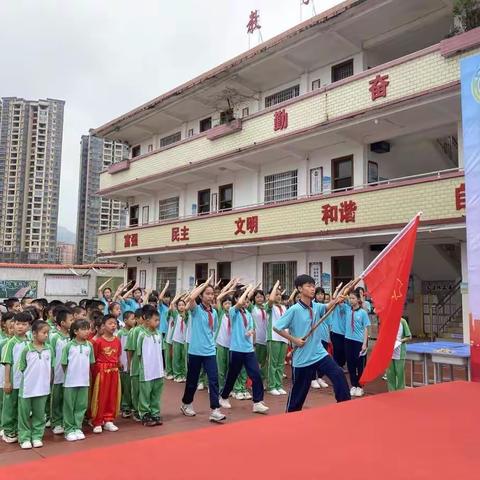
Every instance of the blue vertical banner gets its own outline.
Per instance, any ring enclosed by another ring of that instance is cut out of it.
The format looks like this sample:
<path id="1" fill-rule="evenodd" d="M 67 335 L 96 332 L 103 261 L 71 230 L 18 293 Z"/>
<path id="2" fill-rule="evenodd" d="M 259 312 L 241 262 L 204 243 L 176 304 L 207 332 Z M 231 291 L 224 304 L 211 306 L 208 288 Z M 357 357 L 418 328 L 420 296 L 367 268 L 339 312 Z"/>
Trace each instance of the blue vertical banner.
<path id="1" fill-rule="evenodd" d="M 467 243 L 468 279 L 471 358 L 472 380 L 480 382 L 480 303 L 478 299 L 480 288 L 480 54 L 461 59 L 461 93 L 464 160 L 465 178 L 466 208 Z"/>

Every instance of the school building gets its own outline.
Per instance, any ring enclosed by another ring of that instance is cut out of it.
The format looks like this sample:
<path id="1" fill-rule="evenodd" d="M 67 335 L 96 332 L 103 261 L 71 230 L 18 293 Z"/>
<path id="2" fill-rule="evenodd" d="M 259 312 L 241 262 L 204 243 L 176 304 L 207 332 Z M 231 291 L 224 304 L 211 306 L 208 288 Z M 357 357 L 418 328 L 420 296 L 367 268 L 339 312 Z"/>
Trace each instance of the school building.
<path id="1" fill-rule="evenodd" d="M 418 210 L 423 213 L 408 292 L 406 311 L 415 336 L 455 337 L 468 342 L 466 265 L 464 187 L 459 60 L 480 50 L 480 29 L 452 36 L 452 2 L 447 0 L 348 1 L 316 16 L 94 130 L 93 135 L 129 144 L 130 157 L 108 167 L 101 174 L 99 195 L 128 203 L 128 227 L 99 233 L 99 257 L 126 264 L 129 277 L 146 287 L 159 287 L 169 278 L 174 290 L 186 290 L 213 272 L 218 280 L 240 277 L 246 282 L 262 281 L 266 290 L 278 279 L 290 292 L 296 274 L 308 272 L 328 291 L 359 274 Z"/>

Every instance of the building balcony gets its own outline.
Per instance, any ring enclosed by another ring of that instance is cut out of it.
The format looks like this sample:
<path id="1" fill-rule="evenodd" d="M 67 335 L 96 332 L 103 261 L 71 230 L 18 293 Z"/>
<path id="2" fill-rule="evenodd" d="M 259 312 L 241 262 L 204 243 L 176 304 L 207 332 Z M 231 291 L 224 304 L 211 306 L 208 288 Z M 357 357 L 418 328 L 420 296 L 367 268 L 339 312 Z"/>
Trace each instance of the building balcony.
<path id="1" fill-rule="evenodd" d="M 477 48 L 480 41 L 480 28 L 469 40 L 469 48 L 462 44 L 459 52 L 454 48 L 459 38 L 448 39 L 425 49 L 370 69 L 248 116 L 226 135 L 212 135 L 205 132 L 152 152 L 111 166 L 100 175 L 100 194 L 119 197 L 131 195 L 130 191 L 159 181 L 203 168 L 215 166 L 236 160 L 245 155 L 252 155 L 274 145 L 280 145 L 313 135 L 317 135 L 360 122 L 371 116 L 380 115 L 393 109 L 413 108 L 420 103 L 453 92 L 458 96 L 460 75 L 459 70 L 460 51 Z"/>
<path id="2" fill-rule="evenodd" d="M 300 241 L 307 238 L 327 239 L 348 236 L 362 236 L 372 232 L 378 233 L 398 229 L 408 222 L 417 212 L 422 211 L 422 224 L 440 229 L 442 225 L 464 225 L 464 195 L 463 170 L 453 169 L 405 178 L 400 178 L 331 193 L 326 195 L 307 196 L 287 201 L 270 204 L 253 205 L 228 211 L 187 217 L 131 228 L 98 233 L 99 257 L 117 257 L 174 251 L 190 251 L 260 244 L 282 241 Z"/>

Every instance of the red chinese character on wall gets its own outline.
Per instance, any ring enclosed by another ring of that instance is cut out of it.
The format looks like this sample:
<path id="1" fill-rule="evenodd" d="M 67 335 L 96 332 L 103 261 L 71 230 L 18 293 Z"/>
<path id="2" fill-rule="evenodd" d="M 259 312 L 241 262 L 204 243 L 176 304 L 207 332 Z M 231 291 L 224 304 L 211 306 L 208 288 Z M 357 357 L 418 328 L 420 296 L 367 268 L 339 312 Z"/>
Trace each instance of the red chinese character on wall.
<path id="1" fill-rule="evenodd" d="M 249 21 L 246 27 L 247 27 L 247 33 L 252 34 L 256 29 L 260 29 L 261 27 L 259 23 L 259 18 L 260 16 L 258 10 L 254 10 L 250 12 Z"/>
<path id="2" fill-rule="evenodd" d="M 455 188 L 455 196 L 456 210 L 466 209 L 466 203 L 465 184 L 461 183 L 459 187 Z"/>
<path id="3" fill-rule="evenodd" d="M 333 222 L 337 222 L 338 220 L 338 207 L 334 205 L 327 204 L 322 206 L 322 221 L 324 221 L 326 225 Z"/>
<path id="4" fill-rule="evenodd" d="M 339 208 L 340 216 L 340 221 L 343 222 L 347 223 L 351 222 L 355 222 L 355 213 L 357 209 L 357 207 L 356 202 L 349 200 L 351 201 L 345 201 L 340 203 L 340 210 Z"/>
<path id="5" fill-rule="evenodd" d="M 125 248 L 129 248 L 131 246 L 130 235 L 131 234 L 125 234 L 124 237 L 124 246 Z"/>
<path id="6" fill-rule="evenodd" d="M 138 246 L 138 234 L 136 233 L 130 235 L 130 243 L 132 247 L 134 247 Z"/>
<path id="7" fill-rule="evenodd" d="M 189 227 L 185 226 L 181 227 L 174 227 L 172 228 L 171 237 L 171 241 L 173 242 L 188 241 L 189 239 Z"/>
<path id="8" fill-rule="evenodd" d="M 388 81 L 389 75 L 377 75 L 374 79 L 370 80 L 369 84 L 371 85 L 369 89 L 371 93 L 371 98 L 374 102 L 377 98 L 387 97 L 387 88 L 390 82 Z"/>
<path id="9" fill-rule="evenodd" d="M 239 217 L 238 219 L 233 222 L 235 222 L 235 226 L 236 228 L 234 234 L 236 235 L 241 234 L 245 234 L 246 232 L 244 228 L 244 226 L 246 222 L 242 217 Z"/>
<path id="10" fill-rule="evenodd" d="M 288 126 L 288 112 L 284 109 L 280 110 L 279 110 L 274 113 L 274 131 L 282 130 L 287 128 Z"/>
<path id="11" fill-rule="evenodd" d="M 258 218 L 256 215 L 253 217 L 248 217 L 247 220 L 247 227 L 248 233 L 258 233 Z"/>

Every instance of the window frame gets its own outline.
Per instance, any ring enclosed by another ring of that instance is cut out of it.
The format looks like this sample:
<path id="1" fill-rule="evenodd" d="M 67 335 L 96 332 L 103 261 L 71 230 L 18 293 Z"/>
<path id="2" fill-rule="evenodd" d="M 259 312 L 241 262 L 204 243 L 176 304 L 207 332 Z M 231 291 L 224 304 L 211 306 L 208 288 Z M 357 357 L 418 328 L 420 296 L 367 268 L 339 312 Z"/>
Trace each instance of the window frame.
<path id="1" fill-rule="evenodd" d="M 335 158 L 331 160 L 331 190 L 334 191 L 348 190 L 354 187 L 354 159 L 353 155 L 348 155 L 341 157 Z M 336 167 L 339 163 L 349 161 L 351 164 L 351 177 L 344 177 L 336 178 Z M 350 185 L 343 187 L 344 186 L 337 187 L 336 184 L 337 181 L 346 179 L 347 178 L 351 179 Z"/>

